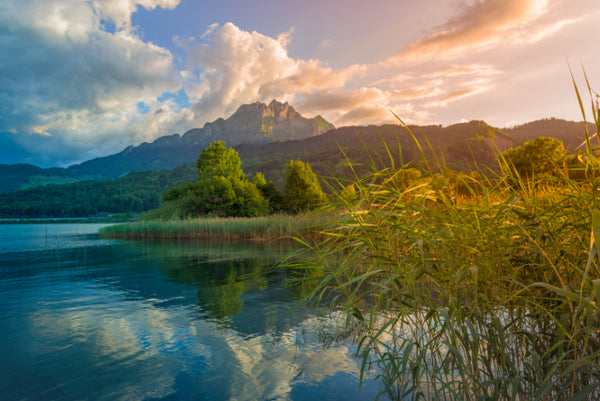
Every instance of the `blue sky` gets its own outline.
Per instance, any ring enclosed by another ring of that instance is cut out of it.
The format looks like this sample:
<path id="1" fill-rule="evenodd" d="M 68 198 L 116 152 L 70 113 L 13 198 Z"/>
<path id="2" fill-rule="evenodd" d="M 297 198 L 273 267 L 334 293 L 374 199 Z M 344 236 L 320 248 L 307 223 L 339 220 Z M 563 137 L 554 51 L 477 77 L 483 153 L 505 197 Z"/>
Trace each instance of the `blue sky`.
<path id="1" fill-rule="evenodd" d="M 502 128 L 546 117 L 582 120 L 569 74 L 568 61 L 581 85 L 581 64 L 585 67 L 593 86 L 599 78 L 600 53 L 597 49 L 594 30 L 600 15 L 598 0 L 448 0 L 394 1 L 320 0 L 293 1 L 241 0 L 3 0 L 0 11 L 0 164 L 26 162 L 41 166 L 64 166 L 122 150 L 129 145 L 188 130 L 233 113 L 241 104 L 275 99 L 288 102 L 308 118 L 320 114 L 337 126 L 393 122 L 389 108 L 410 123 L 447 125 L 476 118 Z"/>

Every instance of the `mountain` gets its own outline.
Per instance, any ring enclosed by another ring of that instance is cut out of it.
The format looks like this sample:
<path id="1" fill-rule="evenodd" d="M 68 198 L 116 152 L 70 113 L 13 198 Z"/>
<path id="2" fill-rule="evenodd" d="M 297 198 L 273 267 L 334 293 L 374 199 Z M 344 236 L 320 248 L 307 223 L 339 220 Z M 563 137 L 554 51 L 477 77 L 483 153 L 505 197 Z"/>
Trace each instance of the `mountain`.
<path id="1" fill-rule="evenodd" d="M 63 184 L 75 182 L 79 180 L 77 177 L 71 176 L 67 170 L 62 168 L 51 168 L 45 169 L 29 164 L 18 164 L 8 165 L 0 164 L 0 193 L 19 190 L 46 184 Z"/>
<path id="2" fill-rule="evenodd" d="M 285 168 L 290 159 L 308 161 L 313 170 L 329 184 L 337 186 L 336 180 L 352 179 L 355 171 L 359 175 L 370 170 L 372 163 L 379 169 L 391 165 L 390 156 L 398 166 L 400 162 L 416 165 L 421 163 L 420 152 L 406 129 L 399 125 L 344 127 L 331 130 L 324 134 L 304 139 L 262 144 L 242 144 L 235 146 L 240 156 L 244 172 L 251 178 L 260 170 L 267 180 L 272 180 L 279 189 L 283 188 Z M 160 196 L 166 189 L 184 182 L 193 182 L 196 177 L 195 164 L 191 161 L 172 170 L 132 172 L 121 178 L 98 181 L 87 181 L 64 185 L 51 185 L 15 192 L 0 194 L 0 217 L 9 218 L 34 217 L 76 217 L 93 215 L 102 212 L 120 213 L 145 211 L 160 205 Z M 444 127 L 437 125 L 410 127 L 430 160 L 432 152 L 449 167 L 466 171 L 473 170 L 474 164 L 494 166 L 497 142 L 516 143 L 508 136 L 480 120 Z M 337 177 L 332 180 L 325 177 Z M 352 169 L 347 165 L 352 162 Z"/>
<path id="3" fill-rule="evenodd" d="M 201 150 L 213 141 L 222 140 L 229 146 L 235 146 L 243 143 L 252 144 L 263 144 L 288 140 L 300 140 L 323 133 L 335 127 L 319 116 L 309 119 L 302 116 L 286 103 L 281 103 L 274 100 L 268 105 L 259 102 L 240 106 L 236 112 L 227 119 L 219 118 L 213 122 L 207 123 L 201 128 L 188 130 L 182 137 L 177 134 L 161 137 L 150 143 L 143 143 L 137 146 L 129 146 L 120 153 L 95 159 L 67 168 L 70 175 L 109 178 L 118 177 L 133 171 L 146 170 L 159 170 L 172 168 L 180 164 L 196 160 Z"/>
<path id="4" fill-rule="evenodd" d="M 519 145 L 527 141 L 534 140 L 540 136 L 553 137 L 562 141 L 565 147 L 568 152 L 574 152 L 583 149 L 579 147 L 585 142 L 585 122 L 575 122 L 553 118 L 537 120 L 513 127 L 503 129 L 504 132 L 519 141 Z M 596 128 L 594 124 L 588 123 L 589 134 L 592 135 L 596 132 Z"/>
<path id="5" fill-rule="evenodd" d="M 337 130 L 320 116 L 310 119 L 302 117 L 290 105 L 273 100 L 270 104 L 256 103 L 240 106 L 236 112 L 227 119 L 220 118 L 199 128 L 190 130 L 181 136 L 177 134 L 161 137 L 152 142 L 128 147 L 119 153 L 91 160 L 65 168 L 44 169 L 30 165 L 0 165 L 0 193 L 14 191 L 47 184 L 65 184 L 80 181 L 122 177 L 131 172 L 145 170 L 156 171 L 173 168 L 184 163 L 194 162 L 203 147 L 216 140 L 223 140 L 244 155 L 245 171 L 250 174 L 259 171 L 271 171 L 275 183 L 280 185 L 281 165 L 289 160 L 279 160 L 290 155 L 299 155 L 312 164 L 317 161 L 316 169 L 320 168 L 319 161 L 331 158 L 325 153 L 339 153 L 339 145 L 363 141 L 367 143 L 381 142 L 381 132 L 387 132 L 387 126 L 375 127 L 343 127 Z M 423 132 L 435 149 L 445 148 L 445 161 L 454 168 L 465 169 L 473 159 L 472 152 L 480 151 L 479 158 L 494 160 L 478 138 L 486 137 L 485 131 L 493 132 L 493 142 L 489 136 L 486 141 L 493 144 L 495 149 L 502 151 L 541 136 L 551 136 L 563 141 L 568 151 L 574 151 L 584 140 L 585 127 L 583 122 L 574 122 L 550 118 L 500 130 L 481 122 L 462 123 L 444 127 L 438 125 L 412 127 L 414 132 Z M 347 148 L 354 159 L 362 159 L 363 146 Z M 407 153 L 413 145 L 408 136 L 403 135 L 403 149 Z M 294 147 L 309 149 L 311 142 L 315 147 L 305 151 L 294 151 Z M 318 172 L 326 174 L 328 170 L 324 168 Z M 595 132 L 590 124 L 590 133 Z M 271 152 L 263 157 L 264 152 Z"/>
<path id="6" fill-rule="evenodd" d="M 0 193 L 23 189 L 38 185 L 57 183 L 66 183 L 94 179 L 118 178 L 134 171 L 171 169 L 178 165 L 196 160 L 201 150 L 213 141 L 224 140 L 229 147 L 243 144 L 263 144 L 288 140 L 299 140 L 321 134 L 335 127 L 320 116 L 305 118 L 287 103 L 281 103 L 274 100 L 267 105 L 259 102 L 240 106 L 236 112 L 227 119 L 220 118 L 213 122 L 206 123 L 202 128 L 191 129 L 181 136 L 177 134 L 161 137 L 150 143 L 145 142 L 137 146 L 129 146 L 119 153 L 90 160 L 64 169 L 60 168 L 43 169 L 30 165 L 0 165 Z"/>

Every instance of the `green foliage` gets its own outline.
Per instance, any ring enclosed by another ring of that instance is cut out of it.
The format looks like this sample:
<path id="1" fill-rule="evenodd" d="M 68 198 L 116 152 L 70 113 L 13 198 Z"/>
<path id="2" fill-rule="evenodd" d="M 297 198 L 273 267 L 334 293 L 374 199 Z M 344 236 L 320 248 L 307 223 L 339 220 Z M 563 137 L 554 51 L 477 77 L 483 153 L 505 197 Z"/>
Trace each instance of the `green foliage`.
<path id="1" fill-rule="evenodd" d="M 261 194 L 268 202 L 269 211 L 271 214 L 279 212 L 283 210 L 282 201 L 282 196 L 280 192 L 272 181 L 267 182 L 264 176 L 261 172 L 257 172 L 252 182 L 257 187 Z"/>
<path id="2" fill-rule="evenodd" d="M 208 214 L 208 215 L 225 216 L 232 214 L 232 209 L 236 203 L 237 199 L 237 194 L 234 188 L 233 182 L 224 176 L 213 176 L 199 181 L 197 185 L 200 196 L 188 205 L 187 209 L 191 212 L 187 216 L 192 217 Z"/>
<path id="3" fill-rule="evenodd" d="M 259 186 L 258 190 L 259 189 L 263 197 L 268 201 L 269 209 L 270 213 L 278 213 L 283 211 L 283 198 L 281 193 L 272 181 L 267 181 L 263 186 Z"/>
<path id="4" fill-rule="evenodd" d="M 285 185 L 282 194 L 283 205 L 285 210 L 292 213 L 297 213 L 307 210 L 312 210 L 324 202 L 326 198 L 317 177 L 311 168 L 309 164 L 298 160 L 291 160 L 286 168 L 285 177 Z"/>
<path id="5" fill-rule="evenodd" d="M 527 141 L 524 145 L 510 149 L 503 153 L 502 156 L 510 168 L 514 170 L 520 177 L 529 178 L 536 176 L 557 176 L 562 170 L 562 163 L 566 155 L 566 152 L 562 142 L 556 138 L 540 137 L 532 141 Z"/>
<path id="6" fill-rule="evenodd" d="M 379 169 L 391 167 L 388 153 L 397 160 L 421 168 L 418 151 L 406 128 L 399 125 L 385 125 L 364 127 L 344 127 L 332 130 L 326 134 L 299 141 L 279 142 L 260 145 L 240 145 L 236 147 L 244 166 L 244 171 L 253 177 L 259 171 L 263 173 L 267 182 L 272 181 L 276 187 L 258 188 L 268 200 L 272 211 L 281 210 L 281 202 L 275 189 L 281 190 L 285 183 L 284 173 L 289 160 L 301 160 L 310 164 L 312 170 L 328 184 L 324 189 L 337 186 L 337 179 L 346 182 L 369 172 L 371 163 L 375 161 Z M 161 206 L 160 197 L 167 189 L 196 179 L 197 171 L 193 162 L 167 171 L 133 173 L 114 180 L 83 182 L 65 185 L 50 185 L 0 196 L 0 216 L 5 217 L 64 217 L 87 216 L 100 211 L 113 212 L 140 212 Z M 432 146 L 424 151 L 431 160 L 438 158 L 445 161 L 447 167 L 465 173 L 481 168 L 483 176 L 489 175 L 487 168 L 498 169 L 492 142 L 498 142 L 498 148 L 505 149 L 520 142 L 481 122 L 474 121 L 445 127 L 437 125 L 413 127 L 416 138 L 425 143 L 425 136 Z M 162 144 L 160 149 L 145 144 L 121 155 L 98 159 L 67 169 L 40 169 L 33 166 L 0 166 L 0 191 L 14 190 L 26 185 L 31 176 L 76 177 L 72 179 L 90 179 L 96 172 L 111 170 L 111 174 L 122 175 L 140 166 L 151 168 L 167 159 L 171 162 L 198 159 L 201 149 L 190 145 L 176 152 L 163 141 L 158 141 Z M 548 121 L 543 124 L 529 124 L 511 132 L 522 136 L 539 125 L 553 135 L 562 134 L 561 138 L 575 137 L 580 145 L 583 139 L 572 134 L 585 125 L 558 121 Z M 585 164 L 573 165 L 573 174 L 586 175 Z M 223 119 L 213 124 L 220 126 L 224 124 Z M 135 160 L 124 159 L 135 156 Z M 535 129 L 535 134 L 543 131 Z"/>
<path id="7" fill-rule="evenodd" d="M 256 185 L 244 179 L 245 180 L 237 180 L 233 181 L 233 187 L 235 192 L 236 200 L 235 204 L 233 206 L 231 216 L 248 217 L 265 215 L 269 213 L 269 206 L 268 201 L 262 195 Z"/>
<path id="8" fill-rule="evenodd" d="M 302 241 L 308 253 L 287 263 L 314 281 L 315 271 L 323 274 L 318 287 L 312 294 L 313 299 L 337 311 L 341 308 L 347 312 L 343 330 L 360 339 L 357 353 L 363 357 L 362 371 L 376 365 L 386 395 L 396 400 L 544 400 L 597 399 L 600 392 L 600 306 L 600 276 L 599 253 L 600 214 L 597 195 L 600 184 L 592 179 L 570 180 L 556 168 L 565 153 L 554 141 L 539 140 L 533 148 L 544 153 L 544 157 L 520 150 L 506 157 L 516 166 L 492 178 L 480 172 L 456 173 L 432 160 L 417 174 L 401 162 L 397 168 L 378 169 L 376 158 L 371 165 L 372 171 L 343 186 L 330 209 L 333 222 L 322 230 L 325 239 L 314 246 Z M 592 171 L 599 160 L 589 152 L 583 160 Z M 534 161 L 520 164 L 514 155 Z M 506 180 L 518 184 L 506 187 Z"/>
<path id="9" fill-rule="evenodd" d="M 253 184 L 258 188 L 264 187 L 266 184 L 267 183 L 263 173 L 259 172 L 257 172 L 254 177 L 252 181 Z"/>
<path id="10" fill-rule="evenodd" d="M 95 181 L 84 181 L 72 184 L 43 186 L 15 192 L 0 194 L 0 217 L 9 218 L 87 217 L 101 213 L 139 213 L 161 206 L 161 195 L 171 187 L 195 180 L 196 175 L 193 169 L 184 165 L 172 170 L 168 170 L 157 172 L 143 171 L 132 173 L 118 179 Z"/>
<path id="11" fill-rule="evenodd" d="M 192 193 L 195 193 L 197 190 L 197 184 L 192 182 L 187 182 L 189 183 L 182 184 L 178 186 L 171 188 L 164 193 L 160 199 L 164 202 L 170 202 L 180 200 Z"/>
<path id="12" fill-rule="evenodd" d="M 158 211 L 152 212 L 145 216 L 146 219 L 153 218 L 167 219 L 176 218 L 187 218 L 207 215 L 224 217 L 229 216 L 248 217 L 266 215 L 269 211 L 268 200 L 262 196 L 256 184 L 248 181 L 241 168 L 241 161 L 236 151 L 225 146 L 224 142 L 218 141 L 211 144 L 200 153 L 197 163 L 198 183 L 188 183 L 169 189 L 162 197 L 164 203 Z M 266 185 L 264 176 L 256 174 L 254 181 Z"/>
<path id="13" fill-rule="evenodd" d="M 209 144 L 210 145 L 202 150 L 198 158 L 197 163 L 198 181 L 211 177 L 222 176 L 229 180 L 240 180 L 245 179 L 241 166 L 241 160 L 238 153 L 235 149 L 227 147 L 223 141 L 216 141 Z"/>
<path id="14" fill-rule="evenodd" d="M 201 238 L 218 239 L 268 239 L 272 240 L 284 237 L 303 235 L 310 236 L 317 226 L 327 221 L 330 217 L 315 213 L 294 215 L 280 214 L 248 218 L 232 217 L 225 218 L 205 217 L 194 219 L 162 220 L 157 218 L 145 219 L 130 223 L 107 226 L 101 229 L 101 234 L 110 237 L 136 239 L 182 239 L 186 238 L 193 239 Z"/>

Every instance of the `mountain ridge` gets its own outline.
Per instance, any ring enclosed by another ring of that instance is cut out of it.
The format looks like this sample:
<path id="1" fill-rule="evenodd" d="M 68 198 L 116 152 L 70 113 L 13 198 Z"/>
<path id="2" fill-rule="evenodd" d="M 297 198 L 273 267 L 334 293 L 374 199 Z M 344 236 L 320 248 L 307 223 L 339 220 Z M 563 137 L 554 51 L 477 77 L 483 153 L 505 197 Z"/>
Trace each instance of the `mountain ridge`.
<path id="1" fill-rule="evenodd" d="M 303 139 L 263 144 L 242 144 L 235 146 L 240 156 L 244 173 L 250 178 L 259 171 L 279 189 L 283 188 L 285 169 L 290 160 L 301 160 L 310 164 L 314 172 L 324 180 L 325 188 L 337 186 L 371 171 L 371 166 L 379 169 L 393 166 L 392 161 L 417 167 L 422 166 L 421 149 L 429 160 L 444 160 L 444 165 L 456 171 L 468 172 L 484 168 L 497 169 L 497 152 L 520 145 L 524 139 L 515 138 L 481 121 L 472 121 L 444 127 L 440 125 L 410 126 L 412 133 L 423 146 L 419 150 L 406 128 L 397 124 L 374 126 L 355 126 L 336 128 L 324 134 Z M 192 182 L 196 180 L 195 154 L 194 160 L 169 170 L 132 172 L 121 178 L 96 181 L 83 181 L 70 184 L 40 186 L 20 191 L 0 194 L 0 218 L 78 217 L 92 216 L 102 212 L 117 213 L 137 213 L 158 207 L 162 193 L 167 189 L 185 182 Z M 572 136 L 578 134 L 569 130 L 562 136 Z M 571 123 L 570 127 L 582 128 L 578 123 Z M 131 152 L 132 148 L 126 149 L 122 152 Z"/>
<path id="2" fill-rule="evenodd" d="M 205 123 L 203 127 L 190 129 L 183 134 L 174 134 L 162 136 L 151 142 L 143 142 L 137 145 L 131 145 L 116 153 L 96 158 L 64 168 L 54 167 L 45 169 L 29 164 L 21 164 L 20 175 L 12 165 L 0 164 L 0 175 L 5 177 L 0 181 L 0 193 L 13 191 L 32 186 L 36 183 L 65 183 L 84 180 L 117 178 L 134 171 L 149 170 L 156 171 L 173 168 L 183 163 L 195 160 L 202 149 L 213 141 L 222 140 L 229 146 L 235 146 L 243 143 L 262 144 L 287 140 L 296 140 L 322 134 L 335 127 L 320 116 L 305 118 L 286 102 L 282 103 L 273 99 L 269 104 L 258 102 L 242 105 L 228 119 L 220 118 L 212 122 Z"/>
<path id="3" fill-rule="evenodd" d="M 66 168 L 53 167 L 44 169 L 30 164 L 0 164 L 0 193 L 9 192 L 47 184 L 64 184 L 87 180 L 114 179 L 135 171 L 149 170 L 156 171 L 173 168 L 182 164 L 195 161 L 202 148 L 216 140 L 224 140 L 228 146 L 263 145 L 318 137 L 330 131 L 343 130 L 347 127 L 336 129 L 319 115 L 310 119 L 302 117 L 291 105 L 274 100 L 267 104 L 259 102 L 242 105 L 227 119 L 219 118 L 214 121 L 205 123 L 203 127 L 190 129 L 183 134 L 174 134 L 162 136 L 151 142 L 143 142 L 138 145 L 131 145 L 114 154 L 89 160 Z M 572 152 L 581 142 L 585 130 L 583 122 L 574 122 L 552 118 L 525 123 L 518 126 L 496 130 L 506 135 L 495 139 L 494 144 L 500 152 L 541 135 L 556 137 L 564 142 L 567 149 Z M 453 148 L 456 154 L 460 154 L 460 147 L 466 144 L 464 138 Z M 458 129 L 460 123 L 443 128 Z M 429 126 L 415 127 L 416 131 Z"/>

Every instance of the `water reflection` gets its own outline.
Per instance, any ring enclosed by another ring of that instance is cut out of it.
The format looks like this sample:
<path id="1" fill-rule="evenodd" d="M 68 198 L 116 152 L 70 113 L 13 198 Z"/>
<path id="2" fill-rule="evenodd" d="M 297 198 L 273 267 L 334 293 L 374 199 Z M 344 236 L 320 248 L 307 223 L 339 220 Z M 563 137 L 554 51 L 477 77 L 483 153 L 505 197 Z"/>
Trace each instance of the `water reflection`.
<path id="1" fill-rule="evenodd" d="M 60 251 L 14 252 L 0 256 L 0 393 L 10 399 L 154 399 L 233 400 L 374 399 L 378 387 L 370 380 L 357 395 L 359 368 L 349 344 L 326 348 L 309 335 L 324 321 L 298 302 L 298 295 L 284 286 L 285 273 L 267 268 L 290 249 L 287 245 L 274 246 L 233 244 L 118 242 L 98 242 L 95 246 L 73 247 Z"/>

